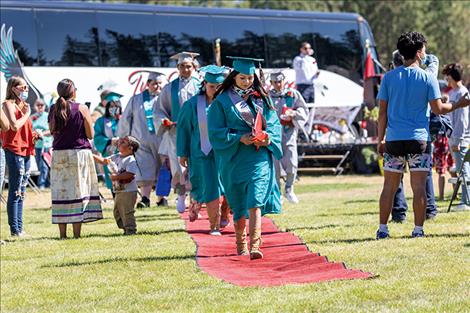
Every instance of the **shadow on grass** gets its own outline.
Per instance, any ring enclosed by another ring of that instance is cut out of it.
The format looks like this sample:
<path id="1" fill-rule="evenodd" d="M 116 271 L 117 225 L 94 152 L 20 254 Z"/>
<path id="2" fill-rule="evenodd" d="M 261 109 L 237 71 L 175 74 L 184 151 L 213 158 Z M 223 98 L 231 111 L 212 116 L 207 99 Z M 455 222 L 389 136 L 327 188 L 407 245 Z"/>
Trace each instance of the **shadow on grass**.
<path id="1" fill-rule="evenodd" d="M 370 238 L 347 239 L 332 239 L 316 241 L 309 241 L 306 243 L 311 244 L 320 244 L 343 243 L 350 244 L 365 242 L 378 241 L 373 237 L 368 237 Z M 468 237 L 468 233 L 456 233 L 454 234 L 429 234 L 423 239 L 428 238 L 451 238 Z M 396 237 L 392 236 L 392 237 L 383 240 L 387 241 L 391 240 L 400 239 L 411 239 L 415 240 L 415 238 L 411 238 L 411 236 L 402 236 Z M 421 238 L 416 238 L 416 240 L 421 240 Z"/>
<path id="2" fill-rule="evenodd" d="M 3 241 L 11 243 L 18 242 L 38 241 L 45 240 L 50 240 L 63 241 L 57 236 L 52 237 L 33 237 L 29 238 L 7 239 Z M 173 233 L 186 232 L 184 229 L 170 229 L 172 230 L 154 231 L 138 231 L 136 235 L 132 236 L 147 235 L 152 235 L 156 236 L 160 235 Z M 124 237 L 128 238 L 121 233 L 123 232 L 117 232 L 119 233 L 106 234 L 90 233 L 92 234 L 82 235 L 78 240 L 89 238 L 101 238 Z M 69 237 L 65 240 L 77 240 L 71 237 Z"/>
<path id="3" fill-rule="evenodd" d="M 187 232 L 183 229 L 169 229 L 171 230 L 153 231 L 138 231 L 136 235 L 132 235 L 134 236 L 145 235 L 154 235 L 156 236 L 166 234 L 174 233 Z M 113 237 L 122 237 L 124 236 L 120 231 L 119 233 L 107 234 L 98 234 L 94 233 L 83 236 L 83 238 L 102 237 L 102 238 Z"/>
<path id="4" fill-rule="evenodd" d="M 328 191 L 332 191 L 336 192 L 340 190 L 348 190 L 361 188 L 365 188 L 369 187 L 369 185 L 361 183 L 332 183 L 322 184 L 318 184 L 302 185 L 296 186 L 295 192 L 298 194 L 310 193 Z"/>
<path id="5" fill-rule="evenodd" d="M 175 220 L 179 220 L 179 217 L 173 216 L 175 217 L 166 217 L 150 216 L 148 217 L 136 217 L 136 221 L 138 222 L 142 222 L 159 221 L 166 221 Z"/>
<path id="6" fill-rule="evenodd" d="M 355 199 L 357 200 L 351 200 L 345 201 L 342 203 L 346 204 L 365 203 L 376 203 L 379 201 L 376 199 Z"/>
<path id="7" fill-rule="evenodd" d="M 329 228 L 344 227 L 357 226 L 357 224 L 326 224 L 328 225 L 310 226 L 303 226 L 290 228 L 286 228 L 286 232 L 300 230 L 317 230 Z"/>
<path id="8" fill-rule="evenodd" d="M 330 213 L 314 214 L 311 216 L 320 217 L 324 217 L 343 216 L 356 216 L 373 215 L 377 215 L 379 214 L 378 209 L 377 211 L 367 212 L 361 212 L 343 213 L 339 213 L 341 214 L 335 213 Z"/>
<path id="9" fill-rule="evenodd" d="M 113 263 L 116 262 L 145 262 L 162 261 L 181 260 L 196 259 L 194 254 L 189 255 L 175 256 L 155 256 L 135 258 L 123 257 L 118 257 L 91 261 L 77 262 L 75 261 L 56 264 L 44 265 L 40 268 L 55 268 L 70 267 L 92 265 Z"/>

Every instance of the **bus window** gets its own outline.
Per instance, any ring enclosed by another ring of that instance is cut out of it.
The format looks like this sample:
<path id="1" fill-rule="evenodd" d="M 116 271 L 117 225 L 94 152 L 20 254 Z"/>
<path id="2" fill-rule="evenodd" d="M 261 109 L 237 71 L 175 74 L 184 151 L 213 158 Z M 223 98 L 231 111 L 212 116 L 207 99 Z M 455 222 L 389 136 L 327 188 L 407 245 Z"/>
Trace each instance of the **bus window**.
<path id="1" fill-rule="evenodd" d="M 312 24 L 310 20 L 292 19 L 273 19 L 265 18 L 264 23 L 266 31 L 266 39 L 268 54 L 268 60 L 265 66 L 275 68 L 292 67 L 293 58 L 298 55 L 301 42 L 307 41 L 314 47 L 312 27 Z"/>
<path id="2" fill-rule="evenodd" d="M 98 31 L 96 25 L 95 12 L 76 11 L 44 10 L 36 9 L 38 46 L 40 57 L 40 65 L 53 66 L 99 66 L 98 49 Z"/>
<path id="3" fill-rule="evenodd" d="M 13 27 L 13 41 L 14 47 L 18 52 L 21 61 L 27 66 L 37 65 L 37 59 L 38 55 L 37 42 L 35 33 L 33 12 L 30 10 L 15 9 L 1 8 L 1 15 L 0 24 L 5 24 L 6 31 L 11 27 Z"/>
<path id="4" fill-rule="evenodd" d="M 224 57 L 228 56 L 235 56 L 261 58 L 266 60 L 264 36 L 264 28 L 262 18 L 232 17 L 219 17 L 213 17 L 213 22 L 214 38 L 221 38 L 221 44 L 222 64 L 231 66 L 232 62 Z"/>
<path id="5" fill-rule="evenodd" d="M 201 65 L 213 63 L 212 33 L 210 25 L 210 21 L 208 17 L 204 15 L 161 15 L 157 14 L 157 28 L 159 39 L 159 44 L 160 66 L 165 67 L 172 67 L 176 66 L 176 62 L 169 59 L 172 55 L 182 51 L 198 52 L 200 55 L 197 59 Z"/>
<path id="6" fill-rule="evenodd" d="M 362 58 L 361 59 L 362 51 L 358 26 L 358 23 L 354 21 L 328 20 L 314 20 L 313 23 L 316 50 L 314 56 L 317 60 L 319 67 L 337 73 L 359 83 L 361 78 Z"/>
<path id="7" fill-rule="evenodd" d="M 115 12 L 111 13 L 97 12 L 97 17 L 99 30 L 101 61 L 103 66 L 142 67 L 158 66 L 156 24 L 155 15 L 151 14 L 127 13 L 121 13 Z"/>

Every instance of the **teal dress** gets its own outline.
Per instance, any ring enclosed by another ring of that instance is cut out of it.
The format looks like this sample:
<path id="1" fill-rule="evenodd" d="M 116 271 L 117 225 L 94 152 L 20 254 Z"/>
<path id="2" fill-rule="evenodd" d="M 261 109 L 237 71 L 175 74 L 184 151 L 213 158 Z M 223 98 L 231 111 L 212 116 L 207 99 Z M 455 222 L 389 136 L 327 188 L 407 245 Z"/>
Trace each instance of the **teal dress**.
<path id="1" fill-rule="evenodd" d="M 208 125 L 210 141 L 215 152 L 222 182 L 229 205 L 233 212 L 235 222 L 244 216 L 248 217 L 248 209 L 253 208 L 260 208 L 263 215 L 269 213 L 280 213 L 281 206 L 279 186 L 276 182 L 273 157 L 279 160 L 282 156 L 281 137 L 281 126 L 276 111 L 271 109 L 263 102 L 255 101 L 252 96 L 248 99 L 249 109 L 254 117 L 257 110 L 256 102 L 262 107 L 264 117 L 266 121 L 266 130 L 271 141 L 269 146 L 256 149 L 255 145 L 245 145 L 239 141 L 243 134 L 251 133 L 252 128 L 237 108 L 234 102 L 235 97 L 241 103 L 247 104 L 231 90 L 227 90 L 218 96 L 210 106 L 208 116 Z"/>
<path id="2" fill-rule="evenodd" d="M 190 182 L 192 186 L 191 193 L 192 197 L 198 202 L 203 203 L 207 203 L 217 199 L 223 194 L 223 190 L 215 159 L 215 155 L 213 149 L 206 155 L 201 149 L 200 129 L 199 125 L 197 108 L 198 94 L 185 102 L 179 112 L 179 116 L 177 122 L 176 139 L 177 157 L 188 157 Z M 204 100 L 205 105 L 206 117 L 208 108 L 207 104 Z"/>
<path id="3" fill-rule="evenodd" d="M 111 117 L 109 118 L 103 116 L 98 119 L 95 123 L 94 128 L 94 144 L 97 150 L 101 153 L 103 157 L 107 157 L 115 153 L 116 153 L 116 148 L 111 145 L 112 138 L 117 136 L 118 120 Z M 109 172 L 106 166 L 104 167 L 105 177 L 105 182 L 108 189 L 112 190 L 112 182 L 109 176 Z"/>

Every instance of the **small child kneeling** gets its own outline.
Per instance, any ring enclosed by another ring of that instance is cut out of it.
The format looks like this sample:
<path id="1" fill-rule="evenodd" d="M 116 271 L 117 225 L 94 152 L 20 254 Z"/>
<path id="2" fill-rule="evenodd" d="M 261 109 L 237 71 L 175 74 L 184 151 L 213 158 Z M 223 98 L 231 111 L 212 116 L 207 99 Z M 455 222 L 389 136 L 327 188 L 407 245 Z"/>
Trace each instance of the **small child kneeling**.
<path id="1" fill-rule="evenodd" d="M 114 206 L 114 217 L 119 228 L 124 230 L 124 235 L 132 235 L 137 233 L 135 216 L 134 216 L 137 197 L 137 185 L 135 180 L 135 176 L 138 170 L 138 166 L 134 156 L 139 147 L 139 143 L 137 139 L 131 136 L 127 136 L 118 140 L 118 149 L 119 153 L 111 156 L 107 158 L 103 158 L 95 156 L 95 160 L 100 163 L 108 165 L 111 173 L 110 178 L 113 183 L 113 189 L 115 193 Z"/>

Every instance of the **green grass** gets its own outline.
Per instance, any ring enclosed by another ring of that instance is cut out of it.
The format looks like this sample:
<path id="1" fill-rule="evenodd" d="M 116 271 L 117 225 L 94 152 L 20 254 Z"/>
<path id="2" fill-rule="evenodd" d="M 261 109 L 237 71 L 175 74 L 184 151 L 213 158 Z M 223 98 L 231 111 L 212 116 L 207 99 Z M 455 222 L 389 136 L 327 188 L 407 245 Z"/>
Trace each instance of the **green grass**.
<path id="1" fill-rule="evenodd" d="M 292 231 L 303 239 L 311 250 L 328 256 L 330 261 L 344 261 L 348 267 L 372 272 L 379 275 L 375 279 L 343 281 L 265 288 L 240 288 L 214 278 L 199 270 L 195 262 L 195 245 L 184 230 L 184 225 L 172 207 L 166 209 L 154 208 L 136 211 L 139 235 L 124 238 L 116 227 L 109 208 L 105 210 L 105 221 L 83 225 L 83 239 L 58 241 L 58 228 L 50 223 L 50 212 L 43 200 L 40 208 L 26 209 L 24 213 L 26 229 L 31 237 L 15 240 L 9 240 L 4 204 L 2 208 L 1 238 L 8 241 L 1 249 L 1 312 L 289 312 L 468 312 L 470 305 L 470 265 L 469 212 L 443 213 L 446 202 L 440 202 L 440 213 L 437 219 L 425 225 L 426 239 L 409 239 L 413 226 L 411 213 L 404 224 L 390 224 L 392 239 L 381 241 L 374 240 L 378 217 L 377 201 L 382 183 L 381 177 L 342 176 L 334 177 L 302 178 L 297 187 L 302 202 L 297 206 L 285 205 L 283 215 L 272 216 L 279 229 Z M 28 197 L 34 206 L 41 202 L 30 193 Z"/>

